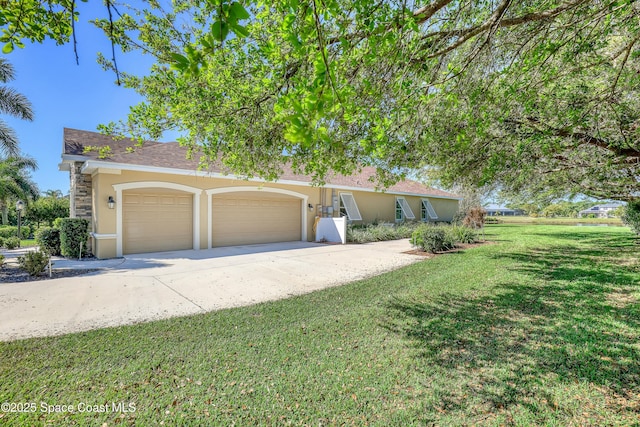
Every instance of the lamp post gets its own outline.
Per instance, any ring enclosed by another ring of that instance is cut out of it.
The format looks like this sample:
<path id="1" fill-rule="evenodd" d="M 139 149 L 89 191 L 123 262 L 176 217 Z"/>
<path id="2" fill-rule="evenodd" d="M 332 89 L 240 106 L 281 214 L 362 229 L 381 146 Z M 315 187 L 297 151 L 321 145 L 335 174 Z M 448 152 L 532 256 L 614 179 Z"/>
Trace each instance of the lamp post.
<path id="1" fill-rule="evenodd" d="M 21 217 L 22 211 L 24 208 L 24 203 L 20 200 L 19 199 L 16 203 L 17 218 L 18 230 L 18 247 L 20 247 L 21 235 Z"/>

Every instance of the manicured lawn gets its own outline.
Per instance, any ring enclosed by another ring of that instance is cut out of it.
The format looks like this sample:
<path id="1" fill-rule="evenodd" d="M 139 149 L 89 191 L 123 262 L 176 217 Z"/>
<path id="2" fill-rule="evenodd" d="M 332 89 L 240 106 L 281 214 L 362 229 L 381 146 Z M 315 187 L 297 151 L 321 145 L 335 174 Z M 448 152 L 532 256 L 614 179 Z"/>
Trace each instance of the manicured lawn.
<path id="1" fill-rule="evenodd" d="M 21 247 L 23 248 L 28 247 L 32 247 L 36 246 L 36 242 L 35 239 L 24 239 L 22 240 L 21 241 Z"/>
<path id="2" fill-rule="evenodd" d="M 52 338 L 0 343 L 0 402 L 36 402 L 36 413 L 0 413 L 0 425 L 270 425 L 452 425 L 530 425 L 573 426 L 638 425 L 640 414 L 640 263 L 637 244 L 626 227 L 523 226 L 503 224 L 487 227 L 487 237 L 496 243 L 427 260 L 385 275 L 291 299 L 202 315 Z M 135 404 L 135 412 L 110 411 L 102 413 L 41 413 L 41 402 L 51 405 L 87 405 Z"/>
<path id="3" fill-rule="evenodd" d="M 550 225 L 555 225 L 598 224 L 605 224 L 622 226 L 622 222 L 620 218 L 576 218 L 562 217 L 550 218 L 540 217 L 518 216 L 497 216 L 491 218 L 497 218 L 501 223 L 510 224 L 527 224 Z"/>

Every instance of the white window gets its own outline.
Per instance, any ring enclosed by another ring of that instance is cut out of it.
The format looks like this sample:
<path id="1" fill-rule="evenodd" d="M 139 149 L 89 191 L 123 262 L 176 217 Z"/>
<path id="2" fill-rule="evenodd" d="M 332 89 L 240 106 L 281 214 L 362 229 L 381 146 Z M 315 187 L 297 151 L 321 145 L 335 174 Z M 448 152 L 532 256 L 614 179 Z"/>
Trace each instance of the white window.
<path id="1" fill-rule="evenodd" d="M 346 216 L 350 220 L 362 220 L 358 207 L 354 198 L 351 193 L 340 193 L 340 198 L 341 202 L 340 207 L 340 216 Z"/>
<path id="2" fill-rule="evenodd" d="M 405 218 L 410 219 L 415 219 L 415 216 L 410 207 L 408 203 L 404 197 L 396 197 L 396 221 L 401 221 L 405 219 Z"/>
<path id="3" fill-rule="evenodd" d="M 439 218 L 435 210 L 432 205 L 428 199 L 422 199 L 421 210 L 421 220 L 426 222 L 429 218 L 434 220 Z"/>

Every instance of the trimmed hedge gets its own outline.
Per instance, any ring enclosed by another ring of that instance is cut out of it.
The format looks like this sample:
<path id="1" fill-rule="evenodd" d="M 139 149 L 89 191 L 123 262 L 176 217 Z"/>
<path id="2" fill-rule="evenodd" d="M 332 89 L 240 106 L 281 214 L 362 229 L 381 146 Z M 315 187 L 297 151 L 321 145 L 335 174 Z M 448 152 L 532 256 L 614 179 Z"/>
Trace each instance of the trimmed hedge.
<path id="1" fill-rule="evenodd" d="M 5 238 L 4 245 L 5 247 L 10 250 L 18 248 L 20 245 L 20 240 L 16 237 L 10 237 L 6 239 Z"/>
<path id="2" fill-rule="evenodd" d="M 0 226 L 0 237 L 6 239 L 10 237 L 17 237 L 17 226 Z"/>
<path id="3" fill-rule="evenodd" d="M 60 229 L 55 228 L 51 227 L 44 227 L 39 229 L 36 233 L 35 239 L 39 247 L 51 255 L 56 256 L 61 254 Z"/>
<path id="4" fill-rule="evenodd" d="M 63 257 L 78 257 L 80 253 L 80 248 L 82 244 L 82 253 L 85 254 L 88 252 L 87 244 L 89 236 L 89 221 L 82 218 L 65 218 L 60 221 L 60 251 Z"/>

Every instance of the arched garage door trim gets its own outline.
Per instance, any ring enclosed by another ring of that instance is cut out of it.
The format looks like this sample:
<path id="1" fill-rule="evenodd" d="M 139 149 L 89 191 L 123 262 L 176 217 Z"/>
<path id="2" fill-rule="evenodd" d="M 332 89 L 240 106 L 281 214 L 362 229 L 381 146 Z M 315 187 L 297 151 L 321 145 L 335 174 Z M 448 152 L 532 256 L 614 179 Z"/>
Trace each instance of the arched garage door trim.
<path id="1" fill-rule="evenodd" d="M 114 184 L 113 187 L 116 192 L 116 256 L 123 257 L 123 191 L 127 190 L 147 188 L 169 189 L 187 192 L 193 194 L 193 250 L 200 250 L 200 194 L 204 191 L 194 187 L 168 182 L 149 181 L 145 182 L 137 182 L 118 184 Z"/>
<path id="2" fill-rule="evenodd" d="M 211 213 L 213 210 L 213 195 L 218 194 L 240 192 L 259 192 L 276 193 L 290 196 L 298 198 L 302 200 L 301 207 L 301 241 L 307 241 L 307 212 L 308 196 L 304 194 L 284 189 L 270 187 L 256 186 L 237 186 L 235 187 L 226 187 L 206 190 L 208 202 L 208 226 L 207 230 L 208 240 L 208 248 L 211 249 L 213 243 L 212 241 L 213 221 Z"/>

